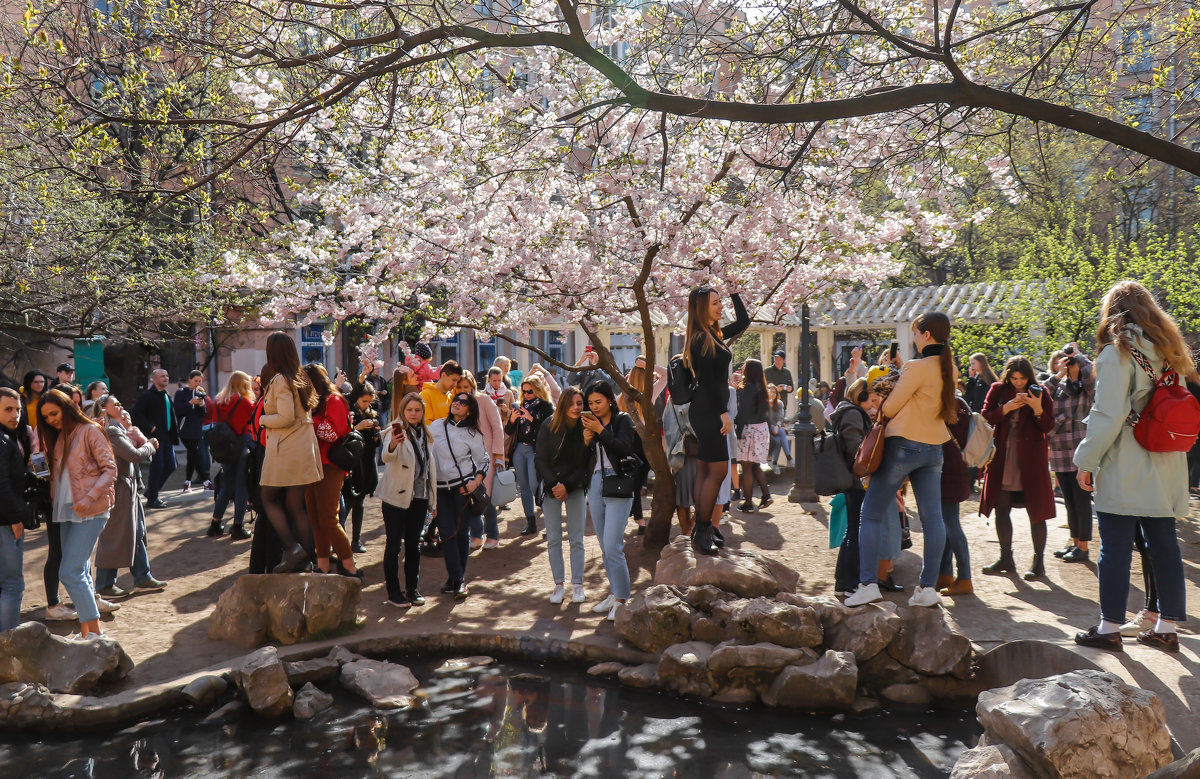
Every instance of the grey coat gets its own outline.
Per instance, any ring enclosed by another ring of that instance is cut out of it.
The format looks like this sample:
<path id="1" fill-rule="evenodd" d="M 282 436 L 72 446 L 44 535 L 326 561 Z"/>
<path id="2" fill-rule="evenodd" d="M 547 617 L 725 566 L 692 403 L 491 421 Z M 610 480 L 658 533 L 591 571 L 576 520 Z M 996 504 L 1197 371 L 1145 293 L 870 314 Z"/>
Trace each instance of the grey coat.
<path id="1" fill-rule="evenodd" d="M 95 564 L 97 569 L 122 569 L 132 566 L 139 522 L 144 520 L 144 508 L 137 491 L 139 463 L 150 461 L 156 451 L 150 442 L 135 448 L 120 421 L 109 419 L 106 423 L 105 430 L 112 448 L 117 467 L 117 476 L 115 486 L 115 503 L 97 545 Z"/>

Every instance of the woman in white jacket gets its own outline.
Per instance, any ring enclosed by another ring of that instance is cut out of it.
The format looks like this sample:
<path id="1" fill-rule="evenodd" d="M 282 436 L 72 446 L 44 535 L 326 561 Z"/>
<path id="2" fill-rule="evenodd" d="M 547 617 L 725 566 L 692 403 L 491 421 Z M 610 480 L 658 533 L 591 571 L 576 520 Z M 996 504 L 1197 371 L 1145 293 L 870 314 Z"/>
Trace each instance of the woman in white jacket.
<path id="1" fill-rule="evenodd" d="M 469 593 L 464 579 L 469 551 L 469 531 L 472 517 L 468 495 L 483 485 L 489 471 L 490 460 L 484 436 L 480 429 L 478 401 L 473 394 L 460 392 L 452 398 L 449 417 L 434 422 L 431 427 L 434 442 L 433 459 L 437 472 L 437 524 L 449 578 L 441 592 L 454 595 L 456 599 L 464 599 Z"/>
<path id="2" fill-rule="evenodd" d="M 433 454 L 432 434 L 424 423 L 425 405 L 419 394 L 411 391 L 400 400 L 397 415 L 383 433 L 382 444 L 383 475 L 376 489 L 381 499 L 386 538 L 383 566 L 388 597 L 386 604 L 403 607 L 424 605 L 425 600 L 418 589 L 420 561 L 420 537 L 427 514 L 436 515 L 437 466 Z M 398 573 L 401 544 L 404 550 L 405 589 L 401 591 Z"/>
<path id="3" fill-rule="evenodd" d="M 474 395 L 479 406 L 479 428 L 485 439 L 485 446 L 491 458 L 491 463 L 484 485 L 490 497 L 495 473 L 505 467 L 505 437 L 499 409 L 494 400 L 486 393 L 478 390 L 474 376 L 467 370 L 459 380 L 456 392 Z M 470 532 L 472 552 L 481 546 L 486 549 L 498 548 L 499 542 L 498 516 L 496 507 L 490 504 L 483 515 L 472 519 Z"/>

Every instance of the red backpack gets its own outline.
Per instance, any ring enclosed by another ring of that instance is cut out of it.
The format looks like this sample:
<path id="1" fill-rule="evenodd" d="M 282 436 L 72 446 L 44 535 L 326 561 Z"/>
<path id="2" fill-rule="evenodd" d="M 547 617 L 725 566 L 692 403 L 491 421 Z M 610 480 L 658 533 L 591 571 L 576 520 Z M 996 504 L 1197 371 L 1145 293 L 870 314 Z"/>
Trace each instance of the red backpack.
<path id="1" fill-rule="evenodd" d="M 1141 446 L 1151 452 L 1188 452 L 1200 436 L 1200 403 L 1179 381 L 1178 374 L 1165 363 L 1161 377 L 1157 376 L 1145 355 L 1134 349 L 1132 355 L 1135 361 L 1149 375 L 1155 386 L 1145 407 L 1134 420 L 1134 436 Z"/>

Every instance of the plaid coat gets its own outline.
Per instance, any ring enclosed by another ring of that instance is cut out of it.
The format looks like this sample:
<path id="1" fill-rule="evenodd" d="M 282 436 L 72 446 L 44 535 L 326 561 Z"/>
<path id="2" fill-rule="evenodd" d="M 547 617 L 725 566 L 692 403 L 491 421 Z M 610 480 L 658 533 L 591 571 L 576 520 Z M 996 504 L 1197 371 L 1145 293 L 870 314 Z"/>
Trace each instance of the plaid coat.
<path id="1" fill-rule="evenodd" d="M 1081 369 L 1079 383 L 1073 384 L 1054 376 L 1047 380 L 1044 385 L 1054 402 L 1054 427 L 1048 436 L 1051 472 L 1059 473 L 1074 473 L 1077 469 L 1073 462 L 1074 451 L 1087 434 L 1085 421 L 1094 400 L 1095 390 L 1095 378 L 1089 363 Z"/>

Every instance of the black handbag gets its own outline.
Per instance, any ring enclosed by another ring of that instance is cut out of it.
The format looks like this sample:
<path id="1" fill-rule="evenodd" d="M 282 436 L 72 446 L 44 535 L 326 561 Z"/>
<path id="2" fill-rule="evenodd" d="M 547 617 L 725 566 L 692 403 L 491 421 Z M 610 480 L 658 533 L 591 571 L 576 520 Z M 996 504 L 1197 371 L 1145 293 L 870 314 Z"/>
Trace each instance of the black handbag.
<path id="1" fill-rule="evenodd" d="M 243 437 L 237 435 L 227 421 L 237 407 L 236 401 L 223 420 L 218 413 L 217 421 L 203 435 L 213 461 L 223 464 L 235 462 L 237 458 L 245 448 L 245 442 Z"/>
<path id="2" fill-rule="evenodd" d="M 813 464 L 814 488 L 818 495 L 826 496 L 835 495 L 850 489 L 855 485 L 855 478 L 848 464 L 841 437 L 833 433 L 826 433 L 814 439 L 814 460 Z"/>
<path id="3" fill-rule="evenodd" d="M 490 506 L 490 497 L 482 483 L 466 494 L 467 502 L 465 509 L 467 513 L 477 516 L 482 515 Z M 443 420 L 444 433 L 448 450 L 464 485 L 467 478 L 463 474 L 451 444 L 447 421 Z M 477 472 L 473 470 L 471 476 L 475 476 Z"/>
<path id="4" fill-rule="evenodd" d="M 331 463 L 342 470 L 349 472 L 361 463 L 367 445 L 358 430 L 352 430 L 328 450 L 328 456 Z"/>
<path id="5" fill-rule="evenodd" d="M 637 483 L 637 470 L 641 462 L 636 456 L 631 455 L 623 458 L 618 462 L 610 463 L 616 473 L 602 476 L 602 497 L 618 499 L 634 497 Z M 600 458 L 604 459 L 605 451 L 602 444 L 598 444 Z"/>

